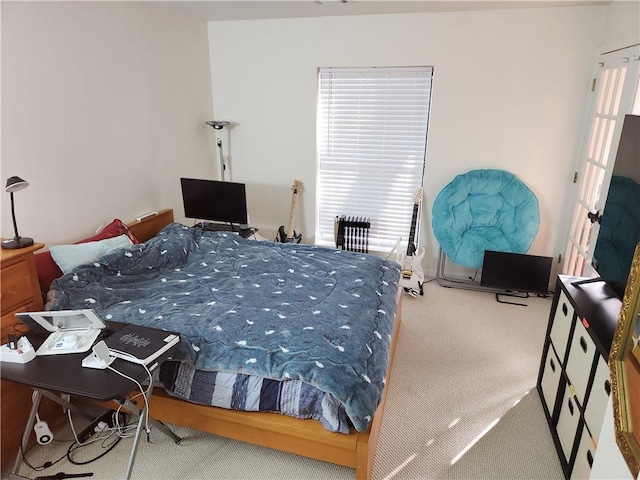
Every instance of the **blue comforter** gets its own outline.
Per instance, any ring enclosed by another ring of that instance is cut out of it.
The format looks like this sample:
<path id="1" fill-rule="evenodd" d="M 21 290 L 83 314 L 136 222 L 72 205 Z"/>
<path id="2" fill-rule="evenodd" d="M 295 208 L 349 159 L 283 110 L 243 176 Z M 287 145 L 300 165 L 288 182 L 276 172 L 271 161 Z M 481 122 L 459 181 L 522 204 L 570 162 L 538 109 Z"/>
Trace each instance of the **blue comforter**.
<path id="1" fill-rule="evenodd" d="M 331 395 L 344 405 L 347 414 L 358 431 L 366 429 L 381 399 L 395 314 L 400 268 L 398 264 L 374 256 L 308 245 L 247 240 L 229 233 L 207 232 L 173 223 L 148 242 L 110 253 L 98 262 L 82 266 L 53 282 L 47 307 L 54 310 L 92 308 L 104 319 L 144 325 L 181 332 L 182 343 L 174 359 L 192 364 L 196 369 L 255 375 L 274 380 L 300 379 Z"/>

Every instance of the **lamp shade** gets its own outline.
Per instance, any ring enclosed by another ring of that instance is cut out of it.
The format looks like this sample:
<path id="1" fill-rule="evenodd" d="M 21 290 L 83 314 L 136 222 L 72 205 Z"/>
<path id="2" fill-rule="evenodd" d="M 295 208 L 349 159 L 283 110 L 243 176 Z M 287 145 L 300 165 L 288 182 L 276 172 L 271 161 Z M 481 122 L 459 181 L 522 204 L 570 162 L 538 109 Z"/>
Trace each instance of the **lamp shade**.
<path id="1" fill-rule="evenodd" d="M 7 179 L 7 182 L 4 190 L 8 193 L 19 191 L 29 186 L 29 183 L 21 178 L 16 176 L 12 176 Z"/>
<path id="2" fill-rule="evenodd" d="M 229 125 L 231 123 L 227 121 L 207 121 L 209 122 L 204 122 L 208 125 L 212 126 L 214 129 L 219 130 L 223 129 L 224 127 Z"/>
<path id="3" fill-rule="evenodd" d="M 16 176 L 8 177 L 5 188 L 5 192 L 10 193 L 11 207 L 11 213 L 15 235 L 13 239 L 3 240 L 0 244 L 1 249 L 17 249 L 27 247 L 33 245 L 33 239 L 28 237 L 21 237 L 18 232 L 17 224 L 15 214 L 14 197 L 13 193 L 21 190 L 29 186 L 29 183 L 21 178 Z"/>

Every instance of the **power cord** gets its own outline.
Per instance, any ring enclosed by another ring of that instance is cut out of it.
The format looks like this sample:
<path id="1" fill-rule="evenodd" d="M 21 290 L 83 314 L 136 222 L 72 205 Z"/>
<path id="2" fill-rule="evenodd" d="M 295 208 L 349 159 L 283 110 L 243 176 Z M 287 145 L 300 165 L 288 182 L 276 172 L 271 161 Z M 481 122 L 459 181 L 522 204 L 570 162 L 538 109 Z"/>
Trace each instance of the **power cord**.
<path id="1" fill-rule="evenodd" d="M 22 459 L 23 463 L 33 470 L 36 471 L 41 471 L 47 469 L 56 464 L 65 458 L 66 454 L 53 461 L 48 461 L 44 462 L 41 466 L 36 466 L 32 465 L 30 461 L 26 458 L 27 453 L 33 449 L 37 445 L 42 445 L 38 442 L 33 444 L 25 451 L 23 450 L 22 441 L 20 443 L 20 452 Z M 37 392 L 34 390 L 31 395 L 32 403 L 34 403 L 36 398 Z M 36 411 L 35 417 L 37 422 L 40 424 L 41 420 L 38 413 Z M 71 442 L 74 440 L 60 440 L 52 438 L 53 441 L 64 442 Z"/>
<path id="2" fill-rule="evenodd" d="M 66 409 L 70 427 L 73 433 L 74 438 L 68 448 L 66 453 L 59 458 L 53 461 L 48 461 L 40 466 L 33 466 L 25 456 L 37 443 L 28 448 L 25 453 L 22 447 L 22 443 L 20 443 L 20 451 L 23 462 L 30 468 L 35 471 L 41 471 L 50 467 L 56 464 L 65 458 L 71 463 L 75 465 L 85 465 L 93 462 L 103 457 L 111 451 L 124 438 L 131 436 L 128 430 L 135 430 L 136 424 L 128 424 L 125 419 L 124 425 L 120 425 L 120 415 L 123 405 L 120 405 L 113 415 L 113 421 L 114 427 L 110 428 L 103 428 L 98 434 L 110 432 L 108 436 L 104 437 L 99 436 L 86 442 L 81 442 L 78 437 L 72 418 L 71 409 Z M 140 364 L 145 370 L 149 378 L 149 385 L 146 389 L 135 379 L 110 366 L 106 367 L 119 375 L 135 383 L 141 392 L 130 399 L 133 400 L 141 396 L 143 397 L 145 415 L 144 419 L 147 436 L 150 434 L 148 404 L 148 397 L 152 384 L 152 374 L 146 365 Z M 72 453 L 85 446 L 93 444 L 100 441 L 104 442 L 102 447 L 108 449 L 92 459 L 85 461 L 80 461 L 72 459 Z M 136 357 L 128 353 L 115 350 L 120 354 L 134 358 Z M 115 440 L 110 445 L 106 446 L 105 442 L 115 436 Z M 35 390 L 32 394 L 32 402 L 35 401 Z M 36 418 L 39 423 L 41 421 L 36 412 Z"/>
<path id="3" fill-rule="evenodd" d="M 35 443 L 29 447 L 25 452 L 22 447 L 22 442 L 20 442 L 20 451 L 22 459 L 25 465 L 26 465 L 30 468 L 35 471 L 41 471 L 51 467 L 59 462 L 66 457 L 66 453 L 56 460 L 44 462 L 42 466 L 33 466 L 27 459 L 26 454 L 37 445 L 40 444 Z"/>
<path id="4" fill-rule="evenodd" d="M 125 423 L 120 426 L 120 411 L 114 411 L 113 416 L 113 423 L 117 426 L 110 428 L 104 428 L 97 432 L 98 436 L 87 442 L 79 442 L 73 424 L 71 416 L 69 415 L 70 424 L 76 440 L 71 444 L 63 458 L 66 457 L 69 462 L 75 465 L 85 465 L 93 462 L 101 458 L 107 454 L 124 438 L 131 436 L 127 432 L 131 429 L 135 429 L 135 425 L 127 424 L 125 415 L 122 415 Z M 85 446 L 102 441 L 102 448 L 108 449 L 90 460 L 82 461 L 76 460 L 72 458 L 72 454 Z M 112 443 L 107 443 L 110 439 L 114 439 Z M 107 432 L 108 436 L 101 436 Z"/>
<path id="5" fill-rule="evenodd" d="M 143 367 L 148 375 L 149 380 L 149 384 L 146 391 L 137 380 L 117 370 L 110 366 L 106 367 L 121 376 L 135 383 L 139 388 L 144 401 L 145 423 L 145 429 L 147 436 L 150 434 L 149 421 L 148 423 L 149 417 L 148 398 L 152 385 L 152 374 L 148 367 L 144 364 L 138 363 L 138 359 L 133 355 L 129 354 L 129 353 L 114 349 L 109 349 L 121 355 L 136 360 L 135 363 Z M 117 409 L 119 411 L 122 406 Z M 132 398 L 137 398 L 138 395 Z"/>
<path id="6" fill-rule="evenodd" d="M 74 460 L 71 456 L 73 452 L 91 443 L 95 443 L 101 439 L 99 438 L 91 442 L 86 442 L 83 444 L 79 444 L 75 442 L 70 445 L 66 453 L 62 458 L 66 457 L 69 462 L 75 465 L 85 465 L 93 462 L 103 457 L 115 448 L 115 446 L 125 437 L 112 433 L 110 435 L 103 439 L 103 448 L 106 448 L 106 450 L 97 456 L 89 460 L 83 461 Z M 105 446 L 105 442 L 114 436 L 116 440 L 112 442 L 109 446 Z"/>

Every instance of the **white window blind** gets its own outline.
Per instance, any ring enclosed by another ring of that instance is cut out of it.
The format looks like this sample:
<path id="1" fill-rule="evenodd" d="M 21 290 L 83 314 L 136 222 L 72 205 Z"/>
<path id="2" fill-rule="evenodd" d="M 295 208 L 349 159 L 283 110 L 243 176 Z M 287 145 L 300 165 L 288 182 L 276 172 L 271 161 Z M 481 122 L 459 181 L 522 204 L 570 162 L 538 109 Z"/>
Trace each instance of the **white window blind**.
<path id="1" fill-rule="evenodd" d="M 433 68 L 429 67 L 320 68 L 319 73 L 319 91 L 317 124 L 318 172 L 316 226 L 316 243 L 323 245 L 334 245 L 334 222 L 336 216 L 344 215 L 369 217 L 371 221 L 369 236 L 369 249 L 375 251 L 390 251 L 400 236 L 403 240 L 403 248 L 406 248 L 413 212 L 414 196 L 423 181 Z"/>

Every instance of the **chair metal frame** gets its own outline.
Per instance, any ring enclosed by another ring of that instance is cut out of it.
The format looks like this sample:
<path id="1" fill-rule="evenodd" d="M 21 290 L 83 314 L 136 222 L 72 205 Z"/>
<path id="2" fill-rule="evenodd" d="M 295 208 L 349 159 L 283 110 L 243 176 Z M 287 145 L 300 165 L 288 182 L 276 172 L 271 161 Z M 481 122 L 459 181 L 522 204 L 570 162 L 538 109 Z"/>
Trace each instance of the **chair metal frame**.
<path id="1" fill-rule="evenodd" d="M 518 298 L 529 298 L 528 292 L 519 293 L 493 287 L 484 286 L 475 280 L 455 279 L 447 277 L 445 270 L 447 257 L 442 248 L 440 246 L 439 250 L 436 274 L 436 280 L 439 285 L 446 288 L 453 288 L 476 291 L 488 293 L 494 293 L 498 302 L 522 306 L 527 306 L 524 304 L 504 301 L 499 298 L 500 295 Z"/>

